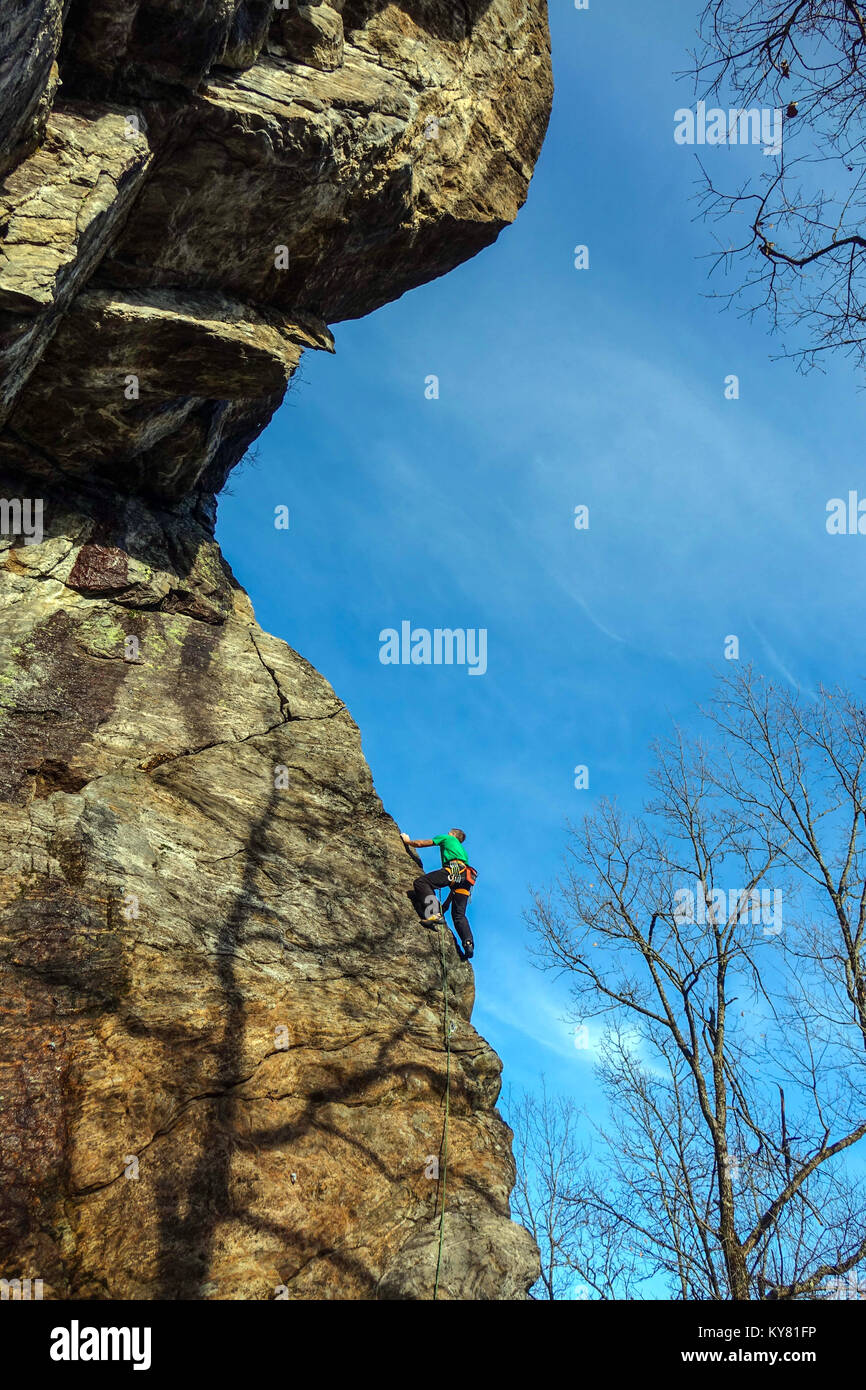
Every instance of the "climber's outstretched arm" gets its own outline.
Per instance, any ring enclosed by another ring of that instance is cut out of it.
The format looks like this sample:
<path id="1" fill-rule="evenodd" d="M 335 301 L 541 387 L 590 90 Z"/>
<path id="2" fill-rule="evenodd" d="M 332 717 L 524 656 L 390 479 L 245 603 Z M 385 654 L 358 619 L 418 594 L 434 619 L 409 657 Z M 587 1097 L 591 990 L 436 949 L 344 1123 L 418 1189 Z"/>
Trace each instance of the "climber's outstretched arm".
<path id="1" fill-rule="evenodd" d="M 427 839 L 411 840 L 406 834 L 402 834 L 402 838 L 407 845 L 412 848 L 431 847 L 435 844 L 432 839 Z"/>

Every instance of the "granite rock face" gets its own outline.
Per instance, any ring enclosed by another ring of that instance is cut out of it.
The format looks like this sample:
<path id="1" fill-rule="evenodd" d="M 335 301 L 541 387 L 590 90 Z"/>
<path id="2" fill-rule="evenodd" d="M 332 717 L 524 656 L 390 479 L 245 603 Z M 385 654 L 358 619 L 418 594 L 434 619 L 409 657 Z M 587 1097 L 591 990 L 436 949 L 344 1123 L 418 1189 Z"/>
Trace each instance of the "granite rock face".
<path id="1" fill-rule="evenodd" d="M 446 1061 L 441 940 L 418 924 L 406 896 L 416 869 L 374 790 L 357 729 L 341 700 L 300 655 L 262 631 L 214 540 L 215 494 L 279 404 L 304 349 L 333 351 L 330 324 L 365 313 L 472 256 L 518 213 L 543 136 L 551 94 L 545 6 L 538 0 L 350 0 L 276 6 L 265 0 L 25 0 L 0 21 L 0 795 L 0 1278 L 41 1278 L 49 1298 L 432 1298 L 438 1251 Z M 450 1138 L 440 1298 L 521 1298 L 538 1271 L 532 1239 L 509 1220 L 510 1134 L 495 1110 L 501 1064 L 470 1024 L 474 978 L 448 938 L 443 949 L 451 1022 Z"/>

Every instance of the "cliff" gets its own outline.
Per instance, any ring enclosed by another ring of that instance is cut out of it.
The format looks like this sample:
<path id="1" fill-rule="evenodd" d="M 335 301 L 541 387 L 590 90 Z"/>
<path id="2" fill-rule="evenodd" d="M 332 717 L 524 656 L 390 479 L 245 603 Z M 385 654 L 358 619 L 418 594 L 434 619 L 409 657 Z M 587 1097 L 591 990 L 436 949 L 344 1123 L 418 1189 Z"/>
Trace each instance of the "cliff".
<path id="1" fill-rule="evenodd" d="M 438 1250 L 446 1060 L 439 939 L 419 926 L 406 896 L 415 868 L 375 792 L 352 717 L 324 679 L 290 648 L 262 632 L 214 539 L 215 493 L 279 404 L 304 349 L 333 350 L 330 325 L 368 312 L 477 253 L 518 213 L 543 136 L 552 96 L 545 7 L 541 0 L 349 0 L 307 5 L 259 0 L 25 0 L 0 21 L 0 607 L 0 1275 L 43 1279 L 47 1298 L 431 1298 Z M 538 1267 L 531 1238 L 509 1220 L 510 1134 L 495 1110 L 501 1064 L 470 1024 L 474 978 L 448 939 L 446 963 L 452 1023 L 448 1178 L 440 1298 L 522 1298 Z"/>

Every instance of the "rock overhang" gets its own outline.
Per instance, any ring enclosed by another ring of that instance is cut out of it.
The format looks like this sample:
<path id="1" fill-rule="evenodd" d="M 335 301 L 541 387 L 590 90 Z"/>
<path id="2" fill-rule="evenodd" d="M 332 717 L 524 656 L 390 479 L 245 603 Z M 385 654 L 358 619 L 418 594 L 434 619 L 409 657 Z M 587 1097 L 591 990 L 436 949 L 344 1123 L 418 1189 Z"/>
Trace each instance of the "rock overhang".
<path id="1" fill-rule="evenodd" d="M 552 92 L 545 5 L 537 0 L 408 0 L 281 6 L 225 0 L 77 0 L 48 45 L 57 62 L 35 64 L 24 87 L 6 88 L 6 125 L 16 131 L 19 156 L 0 187 L 0 213 L 5 231 L 0 266 L 0 464 L 48 481 L 91 474 L 113 486 L 163 501 L 220 486 L 281 401 L 303 347 L 333 347 L 325 326 L 366 314 L 450 269 L 489 245 L 524 202 L 547 122 Z M 183 343 L 173 381 L 168 359 L 157 368 L 158 343 L 170 337 Z"/>

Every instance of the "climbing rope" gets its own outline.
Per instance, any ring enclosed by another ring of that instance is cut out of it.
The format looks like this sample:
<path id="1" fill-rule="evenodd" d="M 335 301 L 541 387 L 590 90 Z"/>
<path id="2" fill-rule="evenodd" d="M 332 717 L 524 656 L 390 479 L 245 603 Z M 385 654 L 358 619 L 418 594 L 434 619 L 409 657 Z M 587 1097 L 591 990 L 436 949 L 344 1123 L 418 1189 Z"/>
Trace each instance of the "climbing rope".
<path id="1" fill-rule="evenodd" d="M 450 1105 L 450 1086 L 451 1030 L 449 1017 L 447 973 L 444 930 L 445 926 L 442 901 L 437 892 L 440 908 L 441 921 L 438 926 L 442 969 L 444 1005 L 444 1022 L 446 1053 L 446 1082 L 445 1113 L 442 1146 L 442 1195 L 437 1263 L 433 1299 L 437 1302 L 443 1248 L 447 1171 Z"/>

